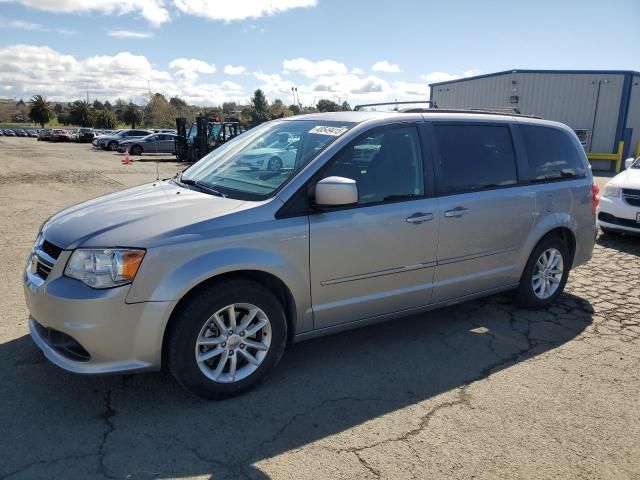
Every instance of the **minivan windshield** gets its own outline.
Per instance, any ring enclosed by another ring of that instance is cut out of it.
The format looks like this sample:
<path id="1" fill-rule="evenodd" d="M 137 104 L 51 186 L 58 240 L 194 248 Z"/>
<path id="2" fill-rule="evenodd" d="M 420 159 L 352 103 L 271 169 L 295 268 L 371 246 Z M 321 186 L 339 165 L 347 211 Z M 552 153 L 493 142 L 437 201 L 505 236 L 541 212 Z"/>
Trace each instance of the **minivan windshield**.
<path id="1" fill-rule="evenodd" d="M 267 198 L 325 148 L 355 125 L 351 122 L 345 122 L 314 120 L 292 120 L 288 121 L 274 121 L 263 124 L 242 134 L 213 151 L 184 172 L 178 180 L 184 183 L 194 184 L 203 190 L 234 198 L 250 200 L 259 200 Z"/>

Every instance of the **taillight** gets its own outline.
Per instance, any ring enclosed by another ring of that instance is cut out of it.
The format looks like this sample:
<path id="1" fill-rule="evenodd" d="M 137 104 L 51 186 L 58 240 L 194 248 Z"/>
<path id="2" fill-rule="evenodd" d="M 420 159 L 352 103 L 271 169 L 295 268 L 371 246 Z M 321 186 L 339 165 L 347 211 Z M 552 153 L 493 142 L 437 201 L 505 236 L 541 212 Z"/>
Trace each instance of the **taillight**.
<path id="1" fill-rule="evenodd" d="M 600 189 L 598 185 L 594 183 L 592 186 L 592 211 L 593 215 L 596 215 L 597 208 L 599 204 L 600 200 L 600 195 L 599 197 Z"/>

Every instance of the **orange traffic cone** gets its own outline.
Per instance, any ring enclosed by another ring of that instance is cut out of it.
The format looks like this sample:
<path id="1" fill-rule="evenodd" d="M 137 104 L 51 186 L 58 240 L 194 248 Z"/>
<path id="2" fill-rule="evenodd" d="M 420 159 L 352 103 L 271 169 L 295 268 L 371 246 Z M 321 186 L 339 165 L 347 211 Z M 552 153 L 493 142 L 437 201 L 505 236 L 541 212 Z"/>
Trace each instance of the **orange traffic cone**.
<path id="1" fill-rule="evenodd" d="M 125 157 L 123 161 L 122 161 L 124 165 L 128 165 L 132 163 L 132 161 L 129 156 L 128 146 L 125 150 Z"/>

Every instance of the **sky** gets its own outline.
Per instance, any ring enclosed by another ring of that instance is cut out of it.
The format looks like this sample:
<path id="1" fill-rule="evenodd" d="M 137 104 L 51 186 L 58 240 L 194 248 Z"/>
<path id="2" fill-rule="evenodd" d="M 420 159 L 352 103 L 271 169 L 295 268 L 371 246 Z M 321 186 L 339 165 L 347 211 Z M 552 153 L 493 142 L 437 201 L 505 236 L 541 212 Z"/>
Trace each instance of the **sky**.
<path id="1" fill-rule="evenodd" d="M 27 99 L 38 93 L 53 101 L 72 101 L 87 97 L 103 101 L 121 98 L 143 104 L 149 91 L 177 97 L 197 105 L 218 105 L 225 101 L 247 102 L 255 88 L 262 88 L 271 102 L 278 97 L 288 104 L 293 103 L 292 87 L 297 88 L 299 100 L 304 106 L 314 104 L 321 98 L 352 104 L 393 100 L 428 100 L 429 83 L 511 69 L 607 69 L 640 70 L 640 0 L 309 0 L 0 0 L 0 98 Z"/>

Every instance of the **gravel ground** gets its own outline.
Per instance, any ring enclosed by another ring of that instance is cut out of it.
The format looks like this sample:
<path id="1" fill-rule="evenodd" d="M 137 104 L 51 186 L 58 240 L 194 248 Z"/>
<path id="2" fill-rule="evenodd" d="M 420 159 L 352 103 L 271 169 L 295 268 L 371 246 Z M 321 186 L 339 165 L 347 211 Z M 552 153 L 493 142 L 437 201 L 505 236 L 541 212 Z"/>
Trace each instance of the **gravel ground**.
<path id="1" fill-rule="evenodd" d="M 149 479 L 153 478 L 412 479 L 519 479 L 523 478 L 640 479 L 640 239 L 599 236 L 592 262 L 572 272 L 566 291 L 556 306 L 537 313 L 514 308 L 508 295 L 500 295 L 385 324 L 298 344 L 289 350 L 279 368 L 261 388 L 239 398 L 218 402 L 203 402 L 185 395 L 167 374 L 97 377 L 77 377 L 50 365 L 28 337 L 21 279 L 23 264 L 41 222 L 57 210 L 80 201 L 156 178 L 156 161 L 141 161 L 124 167 L 121 155 L 93 151 L 89 145 L 44 144 L 31 139 L 0 138 L 0 193 L 1 243 L 0 369 L 0 478 Z M 183 167 L 168 158 L 158 159 L 159 177 L 168 178 Z"/>

